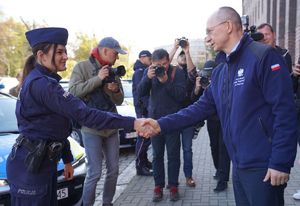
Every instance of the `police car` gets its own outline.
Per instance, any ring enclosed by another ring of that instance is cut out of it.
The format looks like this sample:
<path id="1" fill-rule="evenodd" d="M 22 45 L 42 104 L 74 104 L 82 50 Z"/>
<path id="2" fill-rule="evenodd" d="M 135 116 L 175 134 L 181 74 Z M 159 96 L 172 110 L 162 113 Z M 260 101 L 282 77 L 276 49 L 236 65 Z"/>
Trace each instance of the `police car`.
<path id="1" fill-rule="evenodd" d="M 135 111 L 133 103 L 132 86 L 132 81 L 130 80 L 121 80 L 124 93 L 124 100 L 122 104 L 123 105 L 117 106 L 117 110 L 120 115 L 127 116 L 136 117 Z M 136 142 L 137 134 L 137 133 L 133 131 L 127 133 L 122 129 L 119 130 L 120 148 L 123 148 L 134 147 Z M 82 146 L 85 146 L 83 145 L 82 136 L 80 130 L 75 127 L 74 126 L 71 136 L 74 139 Z M 60 85 L 67 91 L 69 87 L 69 80 L 65 79 L 60 80 Z"/>
<path id="2" fill-rule="evenodd" d="M 6 162 L 7 158 L 16 139 L 19 135 L 17 125 L 17 121 L 15 115 L 15 111 L 16 99 L 10 95 L 0 92 L 0 159 L 0 206 L 10 206 L 10 196 L 9 191 L 10 189 L 7 182 L 6 167 Z M 57 168 L 58 176 L 58 186 L 57 193 L 58 205 L 64 206 L 73 205 L 81 205 L 82 201 L 82 193 L 84 181 L 86 173 L 86 168 L 84 148 L 81 147 L 76 141 L 71 138 L 69 138 L 71 149 L 74 159 L 72 163 L 74 170 L 74 177 L 71 181 L 66 181 L 62 175 L 64 166 L 62 161 L 60 161 Z"/>

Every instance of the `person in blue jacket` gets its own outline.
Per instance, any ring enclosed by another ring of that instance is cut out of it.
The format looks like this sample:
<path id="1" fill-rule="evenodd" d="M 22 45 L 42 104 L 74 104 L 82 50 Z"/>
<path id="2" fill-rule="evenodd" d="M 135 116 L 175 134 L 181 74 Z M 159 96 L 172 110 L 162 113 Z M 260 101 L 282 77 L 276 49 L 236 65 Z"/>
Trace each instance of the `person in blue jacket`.
<path id="1" fill-rule="evenodd" d="M 71 163 L 73 159 L 67 138 L 71 132 L 71 118 L 84 125 L 98 129 L 111 128 L 137 129 L 139 120 L 129 117 L 123 117 L 117 114 L 105 112 L 87 107 L 82 101 L 64 90 L 58 82 L 61 78 L 57 73 L 66 69 L 66 63 L 68 58 L 66 47 L 68 36 L 68 31 L 64 28 L 49 27 L 45 28 L 36 29 L 26 32 L 26 37 L 32 49 L 33 54 L 27 60 L 24 67 L 20 93 L 17 102 L 16 109 L 16 113 L 20 135 L 17 139 L 7 160 L 7 176 L 10 188 L 11 200 L 11 204 L 15 206 L 53 206 L 57 205 L 57 163 L 61 157 L 65 165 L 64 172 L 65 179 L 73 179 L 73 169 Z"/>
<path id="2" fill-rule="evenodd" d="M 148 112 L 147 108 L 148 106 L 149 96 L 145 96 L 140 98 L 138 95 L 138 88 L 143 76 L 144 70 L 150 66 L 152 62 L 152 54 L 147 50 L 143 50 L 138 54 L 139 59 L 137 59 L 135 63 L 133 68 L 134 72 L 132 79 L 132 90 L 135 110 L 137 118 L 146 117 L 148 116 Z M 149 161 L 147 153 L 149 147 L 151 143 L 151 140 L 138 136 L 136 142 L 135 148 L 136 160 L 136 169 L 137 175 L 146 176 L 153 176 L 151 171 L 152 167 L 152 163 Z"/>
<path id="3" fill-rule="evenodd" d="M 162 117 L 156 121 L 149 119 L 144 122 L 144 126 L 149 128 L 142 136 L 151 136 L 158 133 L 162 135 L 194 124 L 214 114 L 218 114 L 222 126 L 224 142 L 226 146 L 233 165 L 232 176 L 236 206 L 249 206 L 284 205 L 284 190 L 289 179 L 289 174 L 295 160 L 297 143 L 296 126 L 296 113 L 291 80 L 285 61 L 275 49 L 266 45 L 253 41 L 248 34 L 244 33 L 239 15 L 232 7 L 221 7 L 207 20 L 207 34 L 206 41 L 215 51 L 219 51 L 218 58 L 221 62 L 213 71 L 211 84 L 197 102 L 187 108 L 183 109 L 176 113 Z"/>
<path id="4" fill-rule="evenodd" d="M 171 114 L 180 110 L 185 99 L 186 89 L 185 77 L 183 70 L 171 65 L 168 52 L 163 49 L 157 49 L 152 54 L 152 65 L 144 71 L 144 75 L 139 85 L 138 91 L 139 97 L 149 96 L 148 116 L 152 118 L 157 119 L 168 114 Z M 170 191 L 170 201 L 176 201 L 179 199 L 178 186 L 178 181 L 180 165 L 180 131 L 178 130 L 166 135 L 157 135 L 160 136 L 151 138 L 153 153 L 153 173 L 155 184 L 153 199 L 154 202 L 161 201 L 163 197 L 163 189 L 165 185 L 165 177 L 164 160 L 165 146 L 167 150 L 168 166 L 167 165 L 168 178 L 168 184 Z"/>

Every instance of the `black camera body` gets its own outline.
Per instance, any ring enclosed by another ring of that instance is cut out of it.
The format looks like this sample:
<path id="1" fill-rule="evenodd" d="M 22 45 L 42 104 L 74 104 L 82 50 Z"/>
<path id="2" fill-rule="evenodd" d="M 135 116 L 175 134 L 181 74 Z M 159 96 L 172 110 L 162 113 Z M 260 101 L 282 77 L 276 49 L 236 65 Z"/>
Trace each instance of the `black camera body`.
<path id="1" fill-rule="evenodd" d="M 111 68 L 110 66 L 109 71 L 109 76 L 108 76 L 102 81 L 105 83 L 109 83 L 116 82 L 115 78 L 116 76 L 121 77 L 125 75 L 126 74 L 126 70 L 124 66 L 122 65 L 121 65 L 116 68 Z"/>
<path id="2" fill-rule="evenodd" d="M 157 65 L 152 68 L 155 70 L 155 75 L 158 77 L 163 77 L 165 74 L 165 67 L 164 67 L 160 65 Z"/>
<path id="3" fill-rule="evenodd" d="M 205 88 L 210 84 L 210 79 L 212 74 L 213 68 L 214 67 L 206 67 L 208 68 L 204 68 L 200 70 L 198 74 L 201 78 L 200 79 L 200 85 Z"/>
<path id="4" fill-rule="evenodd" d="M 247 32 L 251 37 L 254 41 L 259 41 L 263 39 L 264 37 L 263 33 L 257 32 L 256 26 L 254 25 L 250 26 L 250 29 L 249 26 L 249 16 L 247 15 L 243 15 L 242 17 L 241 15 L 241 20 L 244 27 L 245 27 L 244 32 Z"/>
<path id="5" fill-rule="evenodd" d="M 179 38 L 177 40 L 179 41 L 179 45 L 181 48 L 185 48 L 186 47 L 188 43 L 188 39 L 184 37 Z"/>

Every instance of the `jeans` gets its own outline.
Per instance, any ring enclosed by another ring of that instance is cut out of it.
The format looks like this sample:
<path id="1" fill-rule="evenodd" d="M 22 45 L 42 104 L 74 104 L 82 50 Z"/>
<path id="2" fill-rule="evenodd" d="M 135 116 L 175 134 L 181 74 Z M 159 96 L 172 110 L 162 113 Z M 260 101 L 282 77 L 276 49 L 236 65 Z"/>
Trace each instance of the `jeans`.
<path id="1" fill-rule="evenodd" d="M 278 186 L 273 186 L 270 184 L 270 180 L 266 182 L 262 182 L 267 172 L 267 168 L 263 169 L 238 169 L 233 166 L 233 172 L 232 176 L 234 191 L 235 200 L 237 206 L 279 206 L 284 206 L 284 190 L 287 184 L 282 185 Z"/>
<path id="2" fill-rule="evenodd" d="M 215 167 L 217 172 L 215 173 L 218 175 L 219 181 L 229 181 L 230 167 L 230 158 L 226 147 L 223 140 L 222 130 L 221 125 L 219 120 L 209 119 L 207 121 L 207 127 L 209 135 L 210 141 L 211 150 L 213 161 Z"/>
<path id="3" fill-rule="evenodd" d="M 184 129 L 181 131 L 181 138 L 183 154 L 184 163 L 183 168 L 185 176 L 186 177 L 192 177 L 193 163 L 193 159 L 192 144 L 194 133 L 195 128 L 193 127 L 189 127 Z"/>
<path id="4" fill-rule="evenodd" d="M 136 162 L 136 168 L 139 169 L 143 168 L 147 166 L 148 160 L 147 152 L 149 147 L 151 143 L 151 141 L 150 139 L 146 139 L 142 137 L 137 137 L 136 146 L 135 145 Z"/>
<path id="5" fill-rule="evenodd" d="M 151 138 L 152 147 L 153 151 L 153 173 L 155 184 L 155 186 L 159 186 L 164 187 L 165 185 L 165 177 L 164 158 L 165 146 L 167 149 L 167 153 L 168 163 L 167 167 L 168 173 L 168 185 L 173 186 L 178 186 L 178 181 L 180 165 L 180 136 L 179 132 L 174 132 L 169 134 L 156 136 Z"/>
<path id="6" fill-rule="evenodd" d="M 85 132 L 82 131 L 83 141 L 85 148 L 87 159 L 87 173 L 84 184 L 83 193 L 83 205 L 88 206 L 93 205 L 95 200 L 95 195 L 97 183 L 101 177 L 102 171 L 102 166 L 103 154 L 106 160 L 106 165 L 107 171 L 103 191 L 103 204 L 110 204 L 112 201 L 115 193 L 117 181 L 119 170 L 119 140 L 118 133 L 114 134 L 109 137 L 101 137 L 101 136 Z"/>

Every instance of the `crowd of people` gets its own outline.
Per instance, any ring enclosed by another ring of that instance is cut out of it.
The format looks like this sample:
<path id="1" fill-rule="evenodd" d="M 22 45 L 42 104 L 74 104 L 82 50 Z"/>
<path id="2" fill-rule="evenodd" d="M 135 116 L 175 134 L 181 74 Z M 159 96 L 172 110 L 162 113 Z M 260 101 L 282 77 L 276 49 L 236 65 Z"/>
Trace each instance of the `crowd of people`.
<path id="1" fill-rule="evenodd" d="M 119 146 L 118 127 L 129 131 L 135 129 L 138 134 L 136 145 L 136 175 L 154 177 L 153 202 L 162 201 L 165 186 L 169 191 L 170 201 L 176 201 L 180 199 L 178 188 L 181 163 L 180 159 L 181 147 L 183 155 L 183 169 L 186 187 L 197 187 L 193 175 L 193 138 L 199 126 L 203 126 L 205 119 L 209 135 L 212 158 L 216 171 L 211 177 L 218 180 L 214 192 L 223 192 L 228 186 L 231 161 L 232 165 L 232 180 L 236 205 L 245 206 L 284 205 L 284 193 L 295 158 L 297 149 L 297 139 L 300 145 L 300 127 L 298 78 L 300 74 L 299 62 L 293 68 L 290 53 L 275 44 L 275 34 L 270 24 L 261 24 L 257 30 L 265 35 L 260 44 L 253 40 L 248 33 L 244 33 L 240 15 L 231 7 L 221 7 L 207 20 L 205 41 L 217 54 L 214 60 L 207 61 L 199 73 L 190 55 L 190 42 L 186 39 L 176 39 L 172 50 L 157 49 L 152 52 L 143 49 L 134 65 L 133 84 L 134 104 L 137 118 L 125 117 L 117 114 L 116 105 L 123 104 L 124 94 L 120 78 L 111 71 L 120 54 L 126 54 L 117 40 L 111 37 L 104 37 L 91 52 L 87 59 L 75 65 L 70 79 L 69 92 L 63 90 L 59 84 L 60 77 L 57 73 L 66 69 L 68 31 L 64 28 L 56 28 L 52 27 L 36 29 L 26 32 L 26 37 L 33 53 L 26 61 L 19 84 L 10 92 L 18 97 L 16 111 L 20 133 L 7 160 L 7 175 L 11 190 L 11 205 L 56 205 L 56 164 L 61 157 L 65 165 L 64 175 L 68 180 L 73 178 L 72 156 L 67 138 L 75 121 L 80 124 L 87 158 L 87 171 L 83 191 L 83 205 L 93 205 L 95 200 L 96 185 L 101 176 L 103 156 L 107 169 L 103 191 L 103 206 L 112 205 L 119 171 Z M 47 149 L 52 143 L 60 143 L 63 147 L 56 153 L 57 158 L 48 158 Z M 152 144 L 152 163 L 146 153 Z M 172 66 L 171 62 L 180 48 L 176 63 Z M 167 163 L 165 170 L 165 148 Z"/>

